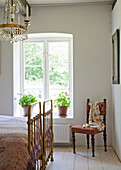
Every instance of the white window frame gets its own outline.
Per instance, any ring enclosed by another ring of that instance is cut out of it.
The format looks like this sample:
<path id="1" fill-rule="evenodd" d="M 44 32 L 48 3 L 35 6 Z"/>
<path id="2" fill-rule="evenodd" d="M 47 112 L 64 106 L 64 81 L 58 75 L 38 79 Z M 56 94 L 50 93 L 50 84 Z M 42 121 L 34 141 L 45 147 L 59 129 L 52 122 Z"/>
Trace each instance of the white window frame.
<path id="1" fill-rule="evenodd" d="M 69 45 L 68 47 L 69 55 L 68 53 L 69 59 L 69 93 L 71 93 L 71 109 L 70 109 L 72 113 L 71 112 L 71 116 L 69 116 L 69 118 L 73 118 L 73 84 L 73 35 L 71 34 L 57 34 L 47 33 L 49 34 L 43 33 L 45 34 L 30 34 L 28 39 L 20 44 L 21 50 L 21 59 L 20 64 L 21 62 L 20 71 L 20 89 L 20 93 L 22 93 L 24 88 L 24 83 L 25 77 L 24 72 L 25 74 L 24 55 L 24 44 L 29 43 L 35 43 L 35 42 L 39 43 L 43 42 L 43 60 L 44 58 L 43 65 L 44 72 L 43 79 L 44 77 L 43 91 L 44 95 L 43 93 L 44 100 L 48 99 L 49 93 L 49 69 L 46 68 L 49 68 L 49 62 L 48 47 L 48 43 L 51 42 L 61 42 L 68 41 Z M 45 89 L 46 87 L 46 91 Z M 55 116 L 54 118 L 56 118 Z M 45 92 L 47 93 L 44 93 Z"/>

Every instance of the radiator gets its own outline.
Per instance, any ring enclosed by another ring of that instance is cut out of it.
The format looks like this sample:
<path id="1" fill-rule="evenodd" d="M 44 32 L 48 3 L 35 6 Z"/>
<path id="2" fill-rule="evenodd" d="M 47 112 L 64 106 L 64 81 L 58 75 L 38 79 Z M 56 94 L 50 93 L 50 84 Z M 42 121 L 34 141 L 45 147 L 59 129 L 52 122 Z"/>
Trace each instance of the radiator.
<path id="1" fill-rule="evenodd" d="M 70 143 L 70 124 L 66 125 L 62 124 L 54 124 L 53 128 L 54 138 L 54 143 Z"/>

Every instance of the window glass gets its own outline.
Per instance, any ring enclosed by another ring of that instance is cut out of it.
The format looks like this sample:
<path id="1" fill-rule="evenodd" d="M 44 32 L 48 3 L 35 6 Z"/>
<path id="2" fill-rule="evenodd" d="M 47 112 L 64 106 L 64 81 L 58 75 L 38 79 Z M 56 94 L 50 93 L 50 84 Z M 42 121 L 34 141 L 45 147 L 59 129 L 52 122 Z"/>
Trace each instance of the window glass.
<path id="1" fill-rule="evenodd" d="M 25 61 L 25 65 L 41 65 L 42 67 L 43 63 L 43 43 L 27 43 L 24 45 L 24 49 Z"/>
<path id="2" fill-rule="evenodd" d="M 50 66 L 53 65 L 51 66 L 62 65 L 68 65 L 68 41 L 66 42 L 49 42 L 49 52 Z"/>
<path id="3" fill-rule="evenodd" d="M 36 43 L 38 42 L 33 43 L 29 42 L 30 43 L 24 43 L 24 66 L 25 64 L 24 73 L 24 93 L 30 93 L 34 95 L 35 96 L 40 97 L 38 98 L 43 99 L 43 80 L 44 82 L 43 73 L 43 43 Z"/>
<path id="4" fill-rule="evenodd" d="M 69 55 L 68 41 L 64 42 L 62 41 L 60 42 L 49 42 L 49 98 L 52 98 L 53 100 L 57 98 L 59 94 L 60 93 L 64 91 L 69 92 L 69 58 L 68 53 Z M 58 108 L 54 108 L 54 114 L 55 116 L 58 115 Z"/>
<path id="5" fill-rule="evenodd" d="M 43 68 L 41 67 L 25 67 L 25 89 L 36 88 L 40 88 L 41 87 L 42 89 L 43 85 Z"/>

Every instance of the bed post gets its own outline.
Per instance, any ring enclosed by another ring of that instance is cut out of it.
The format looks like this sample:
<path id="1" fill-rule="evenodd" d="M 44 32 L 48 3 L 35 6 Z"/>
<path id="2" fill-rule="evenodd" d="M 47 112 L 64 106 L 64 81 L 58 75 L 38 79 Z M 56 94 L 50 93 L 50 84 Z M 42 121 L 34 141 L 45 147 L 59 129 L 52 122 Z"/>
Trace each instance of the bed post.
<path id="1" fill-rule="evenodd" d="M 53 103 L 51 99 L 51 130 L 52 134 L 51 145 L 51 161 L 54 161 L 53 156 Z"/>
<path id="2" fill-rule="evenodd" d="M 43 149 L 42 162 L 42 169 L 45 170 L 45 165 L 46 167 L 45 162 L 45 158 L 46 154 L 45 149 L 45 102 L 43 102 L 43 141 L 42 139 L 43 143 Z"/>
<path id="3" fill-rule="evenodd" d="M 31 104 L 28 109 L 28 123 L 27 121 L 28 125 L 28 151 L 31 157 L 31 134 L 30 136 L 31 132 L 31 126 L 30 128 L 31 120 Z"/>
<path id="4" fill-rule="evenodd" d="M 43 141 L 42 137 L 43 138 L 42 130 L 42 126 L 41 115 L 42 115 L 41 110 L 41 102 L 39 102 L 40 114 L 39 112 L 40 120 L 40 133 L 39 131 L 40 134 L 39 139 L 41 137 L 42 142 Z M 40 158 L 40 160 L 42 160 L 43 152 L 43 143 L 42 146 L 42 154 Z"/>

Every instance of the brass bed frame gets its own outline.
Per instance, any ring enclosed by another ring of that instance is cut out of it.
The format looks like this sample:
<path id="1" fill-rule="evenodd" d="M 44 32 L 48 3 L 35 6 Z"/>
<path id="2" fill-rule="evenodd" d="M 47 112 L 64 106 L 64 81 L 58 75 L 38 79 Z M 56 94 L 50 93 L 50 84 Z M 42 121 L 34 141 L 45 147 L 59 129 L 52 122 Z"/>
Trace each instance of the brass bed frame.
<path id="1" fill-rule="evenodd" d="M 48 100 L 43 102 L 43 112 L 42 114 L 42 109 L 41 102 L 37 102 L 30 105 L 28 111 L 28 149 L 30 156 L 36 170 L 36 167 L 41 170 L 45 170 L 48 162 L 51 157 L 51 161 L 53 161 L 53 104 L 52 100 Z M 38 114 L 34 117 L 32 117 L 32 108 L 38 104 L 39 106 L 39 114 Z"/>

